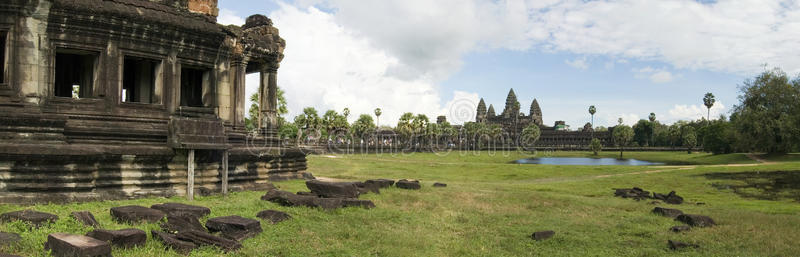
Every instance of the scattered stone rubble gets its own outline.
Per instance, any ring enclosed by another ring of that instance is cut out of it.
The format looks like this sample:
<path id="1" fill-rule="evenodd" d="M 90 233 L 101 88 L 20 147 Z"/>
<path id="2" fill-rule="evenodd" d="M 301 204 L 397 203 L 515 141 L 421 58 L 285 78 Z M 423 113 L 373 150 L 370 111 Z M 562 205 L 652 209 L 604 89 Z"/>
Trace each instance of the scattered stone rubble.
<path id="1" fill-rule="evenodd" d="M 257 235 L 262 232 L 261 221 L 239 216 L 229 216 L 210 218 L 204 225 L 198 220 L 212 213 L 209 208 L 178 203 L 153 204 L 150 208 L 133 205 L 110 208 L 112 219 L 122 224 L 159 223 L 161 230 L 151 230 L 152 238 L 161 242 L 166 248 L 187 255 L 200 246 L 209 246 L 216 247 L 226 252 L 236 251 L 242 247 L 241 241 Z M 421 189 L 421 184 L 416 180 L 402 180 L 377 179 L 361 182 L 331 182 L 312 180 L 305 182 L 311 192 L 300 192 L 296 194 L 271 188 L 261 199 L 285 206 L 305 206 L 328 210 L 348 207 L 375 208 L 375 204 L 370 200 L 358 199 L 360 195 L 368 193 L 380 193 L 380 189 L 394 186 L 405 189 Z M 54 233 L 49 235 L 45 247 L 55 256 L 85 256 L 98 257 L 111 256 L 111 247 L 131 248 L 146 245 L 147 232 L 133 228 L 114 230 L 103 229 L 90 211 L 76 211 L 69 215 L 86 226 L 95 228 L 84 236 L 64 233 Z M 24 210 L 0 214 L 0 221 L 26 221 L 36 227 L 59 220 L 57 215 L 29 210 Z M 274 224 L 292 219 L 292 215 L 276 210 L 263 210 L 255 216 Z M 22 240 L 18 234 L 0 232 L 0 246 L 12 244 Z M 537 240 L 542 240 L 553 236 L 554 232 L 550 231 L 535 232 L 532 237 Z M 436 183 L 437 188 L 447 184 Z"/>
<path id="2" fill-rule="evenodd" d="M 615 196 L 625 198 L 631 198 L 637 201 L 647 199 L 654 199 L 663 201 L 669 204 L 682 204 L 684 200 L 682 197 L 677 195 L 675 191 L 672 191 L 666 195 L 653 192 L 651 197 L 649 190 L 648 192 L 638 187 L 634 187 L 632 188 L 623 188 L 615 189 Z"/>
<path id="3" fill-rule="evenodd" d="M 86 226 L 96 228 L 100 228 L 100 226 L 91 212 L 87 211 L 79 211 L 77 212 L 72 212 L 71 215 L 74 219 L 80 222 Z"/>

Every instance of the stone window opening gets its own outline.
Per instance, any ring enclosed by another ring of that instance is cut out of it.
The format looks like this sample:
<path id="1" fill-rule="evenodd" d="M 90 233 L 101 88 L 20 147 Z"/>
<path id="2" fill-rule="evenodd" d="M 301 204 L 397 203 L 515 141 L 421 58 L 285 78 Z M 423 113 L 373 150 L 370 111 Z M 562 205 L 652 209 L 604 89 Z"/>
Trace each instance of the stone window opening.
<path id="1" fill-rule="evenodd" d="M 7 46 L 7 31 L 0 31 L 0 84 L 2 84 L 6 83 L 6 73 L 7 75 L 6 66 L 7 60 L 6 56 L 7 56 L 6 52 Z"/>
<path id="2" fill-rule="evenodd" d="M 211 90 L 210 69 L 190 66 L 187 67 L 181 67 L 181 73 L 180 86 L 181 98 L 180 100 L 181 106 L 194 107 L 206 107 L 211 105 L 204 99 L 204 96 Z"/>
<path id="3" fill-rule="evenodd" d="M 55 67 L 55 86 L 54 95 L 57 97 L 66 97 L 76 99 L 92 97 L 93 83 L 97 57 L 96 53 L 81 50 L 63 49 L 56 50 Z"/>
<path id="4" fill-rule="evenodd" d="M 134 103 L 155 104 L 160 103 L 159 85 L 162 81 L 159 76 L 161 68 L 161 61 L 151 59 L 128 56 L 125 56 L 123 66 L 123 76 L 121 98 L 121 102 Z"/>

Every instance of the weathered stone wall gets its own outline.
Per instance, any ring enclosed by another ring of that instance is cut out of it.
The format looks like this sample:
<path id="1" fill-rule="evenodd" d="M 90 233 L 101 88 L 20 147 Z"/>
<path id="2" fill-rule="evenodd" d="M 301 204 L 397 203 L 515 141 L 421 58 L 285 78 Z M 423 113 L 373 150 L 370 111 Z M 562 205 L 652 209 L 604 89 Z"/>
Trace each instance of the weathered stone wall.
<path id="1" fill-rule="evenodd" d="M 269 79 L 262 84 L 262 101 L 269 103 L 263 115 L 274 115 L 276 76 L 285 43 L 264 15 L 248 19 L 247 31 L 235 26 L 223 26 L 216 23 L 217 0 L 0 0 L 0 33 L 7 33 L 6 76 L 0 86 L 0 155 L 0 202 L 127 198 L 155 195 L 181 195 L 186 192 L 187 172 L 187 150 L 197 150 L 195 192 L 219 192 L 222 153 L 229 152 L 230 183 L 232 191 L 262 187 L 269 179 L 306 178 L 305 155 L 298 148 L 278 145 L 273 124 L 265 124 L 258 135 L 249 137 L 244 128 L 244 78 L 247 73 L 264 72 Z M 91 58 L 90 83 L 79 99 L 55 96 L 56 60 L 59 53 L 82 54 Z M 125 61 L 127 57 L 144 58 L 155 62 L 155 80 L 151 100 L 146 103 L 122 101 Z M 201 106 L 182 106 L 181 81 L 184 67 L 202 72 Z"/>

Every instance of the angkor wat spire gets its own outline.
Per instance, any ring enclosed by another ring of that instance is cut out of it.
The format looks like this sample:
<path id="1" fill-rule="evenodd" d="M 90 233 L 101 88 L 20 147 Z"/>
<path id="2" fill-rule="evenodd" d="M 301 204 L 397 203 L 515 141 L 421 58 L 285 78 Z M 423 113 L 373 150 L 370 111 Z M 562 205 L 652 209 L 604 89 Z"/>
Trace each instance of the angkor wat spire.
<path id="1" fill-rule="evenodd" d="M 542 118 L 542 112 L 538 102 L 537 99 L 534 99 L 531 105 L 529 114 L 530 116 L 536 124 L 540 125 L 543 123 Z"/>
<path id="2" fill-rule="evenodd" d="M 488 110 L 487 117 L 490 117 L 491 118 L 496 116 L 495 110 L 492 104 L 490 104 Z"/>
<path id="3" fill-rule="evenodd" d="M 503 116 L 508 117 L 513 117 L 517 115 L 518 115 L 519 109 L 518 111 L 515 107 L 516 103 L 518 103 L 517 98 L 513 89 L 512 87 L 509 92 L 506 100 L 505 107 L 503 112 Z"/>
<path id="4" fill-rule="evenodd" d="M 487 109 L 486 111 L 486 106 L 483 98 L 481 98 L 479 103 L 477 107 L 476 122 L 482 122 L 485 120 Z"/>

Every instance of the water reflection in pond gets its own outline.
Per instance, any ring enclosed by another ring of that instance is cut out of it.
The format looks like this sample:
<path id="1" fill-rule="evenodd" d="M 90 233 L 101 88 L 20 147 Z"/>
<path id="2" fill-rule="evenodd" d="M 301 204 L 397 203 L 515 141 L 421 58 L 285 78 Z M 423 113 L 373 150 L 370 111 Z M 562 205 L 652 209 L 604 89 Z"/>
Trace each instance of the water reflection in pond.
<path id="1" fill-rule="evenodd" d="M 542 158 L 533 158 L 516 160 L 514 163 L 521 164 L 535 164 L 558 165 L 613 165 L 642 166 L 651 165 L 664 165 L 664 163 L 651 162 L 632 159 L 599 158 L 568 157 L 546 157 Z"/>

